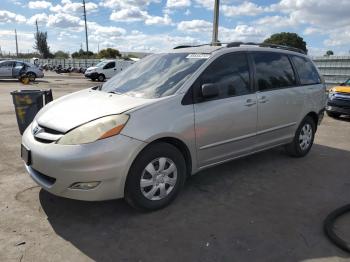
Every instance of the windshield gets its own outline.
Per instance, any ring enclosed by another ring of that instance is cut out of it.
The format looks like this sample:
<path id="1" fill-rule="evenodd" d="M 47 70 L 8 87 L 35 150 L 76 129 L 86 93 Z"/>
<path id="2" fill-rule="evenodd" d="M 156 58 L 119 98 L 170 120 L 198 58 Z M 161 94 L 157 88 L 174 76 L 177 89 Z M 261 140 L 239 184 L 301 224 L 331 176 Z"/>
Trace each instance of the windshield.
<path id="1" fill-rule="evenodd" d="M 96 67 L 102 67 L 108 63 L 108 61 L 104 61 L 100 62 L 97 64 L 96 63 Z"/>
<path id="2" fill-rule="evenodd" d="M 349 79 L 344 83 L 346 86 L 350 86 L 350 79 Z"/>
<path id="3" fill-rule="evenodd" d="M 149 56 L 143 59 L 119 73 L 102 86 L 102 91 L 124 94 L 137 97 L 148 98 L 157 98 L 171 95 L 175 93 L 183 84 L 204 62 L 209 56 L 205 54 L 192 55 L 187 53 L 171 53 L 169 54 L 157 54 Z"/>

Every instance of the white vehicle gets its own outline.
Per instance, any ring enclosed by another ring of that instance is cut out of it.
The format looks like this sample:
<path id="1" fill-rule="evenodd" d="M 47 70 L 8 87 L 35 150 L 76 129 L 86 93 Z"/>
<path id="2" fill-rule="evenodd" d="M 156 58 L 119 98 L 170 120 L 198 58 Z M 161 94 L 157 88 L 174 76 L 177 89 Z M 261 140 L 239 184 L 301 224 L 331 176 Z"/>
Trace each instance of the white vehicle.
<path id="1" fill-rule="evenodd" d="M 126 68 L 131 62 L 124 63 L 127 61 L 109 60 L 105 60 L 95 65 L 97 66 L 90 67 L 86 70 L 85 75 L 86 78 L 89 78 L 94 81 L 97 80 L 101 82 L 105 81 L 105 79 L 107 79 L 111 78 L 119 72 L 123 70 L 123 68 Z"/>

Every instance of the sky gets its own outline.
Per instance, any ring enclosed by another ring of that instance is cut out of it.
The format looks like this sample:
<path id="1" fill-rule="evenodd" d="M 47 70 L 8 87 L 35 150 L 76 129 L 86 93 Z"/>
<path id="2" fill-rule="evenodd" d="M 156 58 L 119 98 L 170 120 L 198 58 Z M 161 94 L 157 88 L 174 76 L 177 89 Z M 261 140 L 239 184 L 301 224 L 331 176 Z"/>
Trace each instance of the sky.
<path id="1" fill-rule="evenodd" d="M 109 47 L 116 48 L 121 51 L 160 52 L 182 44 L 196 44 L 207 43 L 211 42 L 214 0 L 86 0 L 86 4 L 89 39 L 89 50 L 94 52 Z M 328 50 L 333 50 L 336 55 L 343 55 L 350 54 L 350 0 L 262 0 L 258 1 L 232 0 L 220 0 L 220 17 L 219 40 L 223 42 L 240 41 L 257 42 L 262 41 L 274 33 L 283 32 L 296 32 L 308 43 L 309 55 L 322 55 Z M 60 50 L 71 52 L 79 50 L 81 46 L 85 49 L 85 38 L 82 1 L 74 0 L 45 0 L 35 1 L 13 0 L 0 0 L 0 45 L 2 52 L 15 52 L 14 29 L 18 32 L 19 51 L 24 53 L 33 51 L 35 24 L 36 19 L 39 25 L 39 30 L 48 32 L 48 42 L 52 52 Z"/>

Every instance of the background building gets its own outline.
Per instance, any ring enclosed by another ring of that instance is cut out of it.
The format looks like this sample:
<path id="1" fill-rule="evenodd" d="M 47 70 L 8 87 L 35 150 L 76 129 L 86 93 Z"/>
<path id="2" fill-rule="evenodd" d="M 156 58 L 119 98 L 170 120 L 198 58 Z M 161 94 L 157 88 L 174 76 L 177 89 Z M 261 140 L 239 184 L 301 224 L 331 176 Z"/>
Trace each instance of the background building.
<path id="1" fill-rule="evenodd" d="M 324 76 L 327 86 L 331 86 L 339 84 L 344 82 L 348 79 L 350 78 L 350 56 L 324 56 L 320 57 L 312 57 L 313 60 L 323 76 Z"/>

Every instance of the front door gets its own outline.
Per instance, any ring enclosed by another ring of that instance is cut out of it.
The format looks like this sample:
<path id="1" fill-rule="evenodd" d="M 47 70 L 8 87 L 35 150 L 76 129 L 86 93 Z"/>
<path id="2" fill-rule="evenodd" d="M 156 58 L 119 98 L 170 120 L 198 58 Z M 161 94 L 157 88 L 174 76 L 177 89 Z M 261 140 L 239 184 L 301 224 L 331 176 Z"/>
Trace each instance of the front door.
<path id="1" fill-rule="evenodd" d="M 105 65 L 103 69 L 104 74 L 106 78 L 112 78 L 116 73 L 116 62 L 112 61 L 114 62 L 110 62 Z"/>
<path id="2" fill-rule="evenodd" d="M 241 155 L 249 153 L 254 146 L 254 141 L 256 133 L 257 107 L 256 95 L 251 86 L 249 65 L 246 53 L 231 53 L 223 55 L 210 64 L 202 74 L 193 86 L 195 103 L 194 107 L 195 117 L 195 127 L 198 165 L 202 167 L 214 164 Z M 201 85 L 210 83 L 215 84 L 219 87 L 219 95 L 210 99 L 204 99 L 201 95 Z"/>

